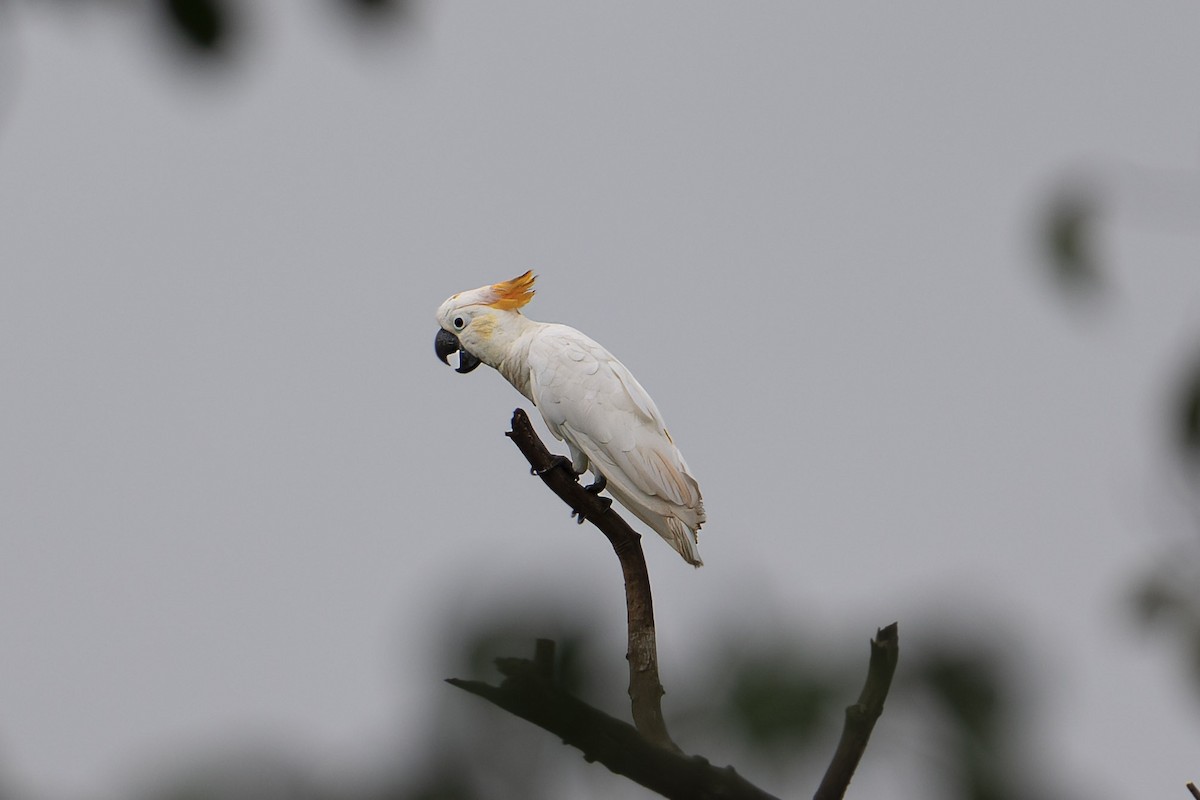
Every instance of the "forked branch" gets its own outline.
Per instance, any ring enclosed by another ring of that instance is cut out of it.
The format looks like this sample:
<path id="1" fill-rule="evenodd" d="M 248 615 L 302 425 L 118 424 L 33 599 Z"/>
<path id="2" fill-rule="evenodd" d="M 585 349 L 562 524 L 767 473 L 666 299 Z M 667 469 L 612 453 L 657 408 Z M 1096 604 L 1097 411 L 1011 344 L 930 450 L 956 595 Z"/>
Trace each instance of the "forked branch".
<path id="1" fill-rule="evenodd" d="M 744 780 L 730 767 L 718 769 L 699 756 L 685 756 L 668 735 L 661 709 L 662 688 L 658 672 L 652 600 L 647 570 L 638 535 L 606 503 L 582 487 L 563 459 L 554 457 L 535 434 L 526 414 L 519 408 L 513 414 L 510 437 L 529 461 L 533 472 L 573 510 L 605 533 L 619 559 L 625 580 L 628 626 L 629 691 L 635 728 L 600 711 L 569 694 L 554 682 L 554 643 L 539 639 L 534 659 L 501 658 L 495 661 L 504 678 L 499 686 L 451 678 L 447 681 L 547 730 L 583 752 L 584 756 L 669 798 L 773 800 L 771 796 Z M 864 751 L 889 689 L 898 659 L 898 631 L 895 623 L 879 630 L 872 641 L 867 680 L 857 703 L 847 708 L 843 734 L 814 800 L 841 800 Z"/>
<path id="2" fill-rule="evenodd" d="M 505 678 L 498 687 L 483 682 L 449 679 L 449 683 L 486 699 L 498 706 L 558 736 L 564 743 L 580 750 L 587 761 L 598 761 L 610 770 L 666 797 L 681 800 L 777 800 L 743 779 L 733 768 L 717 768 L 701 757 L 684 755 L 678 751 L 652 745 L 635 728 L 600 711 L 566 692 L 553 682 L 553 642 L 539 639 L 534 660 L 505 658 L 497 659 L 497 666 Z"/>

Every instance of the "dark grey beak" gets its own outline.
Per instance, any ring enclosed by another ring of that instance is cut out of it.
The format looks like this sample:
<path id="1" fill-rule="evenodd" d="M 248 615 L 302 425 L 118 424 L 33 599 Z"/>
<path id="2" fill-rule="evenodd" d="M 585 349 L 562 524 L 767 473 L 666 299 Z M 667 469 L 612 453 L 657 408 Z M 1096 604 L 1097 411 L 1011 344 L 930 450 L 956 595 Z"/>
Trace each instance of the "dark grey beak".
<path id="1" fill-rule="evenodd" d="M 455 370 L 463 374 L 468 373 L 480 365 L 481 361 L 463 348 L 457 336 L 443 328 L 439 330 L 435 338 L 435 352 L 439 359 L 448 365 L 448 357 L 455 352 L 460 352 L 459 365 Z"/>

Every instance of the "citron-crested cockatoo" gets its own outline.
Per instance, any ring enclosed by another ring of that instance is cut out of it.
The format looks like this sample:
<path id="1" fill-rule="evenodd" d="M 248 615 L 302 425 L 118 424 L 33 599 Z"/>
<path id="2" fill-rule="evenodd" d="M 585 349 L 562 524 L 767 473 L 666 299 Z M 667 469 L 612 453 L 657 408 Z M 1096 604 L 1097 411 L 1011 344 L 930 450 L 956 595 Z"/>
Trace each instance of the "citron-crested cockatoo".
<path id="1" fill-rule="evenodd" d="M 434 351 L 445 364 L 452 353 L 459 352 L 458 373 L 468 373 L 483 362 L 500 372 L 519 392 L 535 404 L 552 434 L 569 445 L 571 466 L 577 477 L 590 469 L 596 481 L 586 488 L 595 493 L 607 488 L 614 498 L 659 534 L 691 565 L 700 566 L 696 534 L 706 519 L 700 490 L 653 400 L 625 366 L 597 342 L 572 327 L 532 321 L 519 311 L 534 297 L 534 274 L 530 271 L 514 279 L 453 295 L 437 310 L 438 330 Z"/>

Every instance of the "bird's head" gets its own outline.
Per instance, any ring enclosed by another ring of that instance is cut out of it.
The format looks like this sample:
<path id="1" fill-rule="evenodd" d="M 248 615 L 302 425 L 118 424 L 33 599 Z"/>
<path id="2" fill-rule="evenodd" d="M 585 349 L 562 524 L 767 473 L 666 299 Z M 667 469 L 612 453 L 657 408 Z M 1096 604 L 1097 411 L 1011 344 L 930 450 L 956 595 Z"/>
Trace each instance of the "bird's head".
<path id="1" fill-rule="evenodd" d="M 449 364 L 448 357 L 455 352 L 460 353 L 457 371 L 466 374 L 483 362 L 495 367 L 503 360 L 521 316 L 519 309 L 533 298 L 535 277 L 530 270 L 514 279 L 456 294 L 446 300 L 437 311 L 437 318 L 440 328 L 435 337 L 435 354 L 445 363 Z"/>

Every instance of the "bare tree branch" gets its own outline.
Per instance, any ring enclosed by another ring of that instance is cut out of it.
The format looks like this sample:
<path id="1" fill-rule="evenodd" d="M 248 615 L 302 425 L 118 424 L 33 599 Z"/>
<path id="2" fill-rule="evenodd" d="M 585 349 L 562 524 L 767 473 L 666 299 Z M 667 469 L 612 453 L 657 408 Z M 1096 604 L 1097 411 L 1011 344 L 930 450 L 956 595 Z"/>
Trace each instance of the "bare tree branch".
<path id="1" fill-rule="evenodd" d="M 681 800 L 776 800 L 748 782 L 731 767 L 717 768 L 701 757 L 689 756 L 652 744 L 635 728 L 596 709 L 561 689 L 552 681 L 553 643 L 539 639 L 534 660 L 502 658 L 495 662 L 505 678 L 498 687 L 479 681 L 448 679 L 448 683 L 484 698 L 496 705 L 560 737 L 564 743 L 581 750 L 586 760 L 599 762 L 612 771 L 664 796 Z"/>
<path id="2" fill-rule="evenodd" d="M 898 623 L 893 623 L 879 630 L 871 643 L 871 653 L 866 681 L 857 703 L 847 707 L 843 732 L 833 758 L 815 795 L 813 800 L 842 800 L 865 749 L 874 726 L 882 711 L 898 661 Z"/>
<path id="3" fill-rule="evenodd" d="M 651 743 L 682 753 L 669 736 L 661 708 L 661 698 L 664 693 L 659 676 L 656 647 L 656 638 L 650 582 L 639 535 L 602 499 L 582 487 L 564 459 L 552 455 L 537 436 L 525 412 L 519 408 L 513 412 L 512 430 L 507 433 L 529 462 L 533 471 L 569 506 L 604 533 L 618 556 L 624 577 L 627 604 L 629 684 L 633 721 L 638 731 Z"/>
<path id="4" fill-rule="evenodd" d="M 554 681 L 554 642 L 538 639 L 534 659 L 500 658 L 495 663 L 505 677 L 499 686 L 452 678 L 446 682 L 476 695 L 559 736 L 564 743 L 580 749 L 587 761 L 599 761 L 607 768 L 669 798 L 745 800 L 775 800 L 745 780 L 730 767 L 717 769 L 700 756 L 687 756 L 671 741 L 663 719 L 650 582 L 639 537 L 606 502 L 580 485 L 567 460 L 549 452 L 534 431 L 526 413 L 518 407 L 513 414 L 510 437 L 545 483 L 576 512 L 603 532 L 619 558 L 625 579 L 628 623 L 629 694 L 636 728 L 599 711 L 561 689 Z M 841 800 L 861 758 L 890 687 L 898 657 L 898 625 L 894 623 L 878 631 L 872 643 L 867 679 L 857 704 L 847 708 L 843 734 L 815 798 L 819 800 Z"/>
<path id="5" fill-rule="evenodd" d="M 1200 800 L 1200 789 L 1198 789 L 1194 782 L 1189 782 L 1186 786 L 1191 794 L 1196 800 Z"/>

